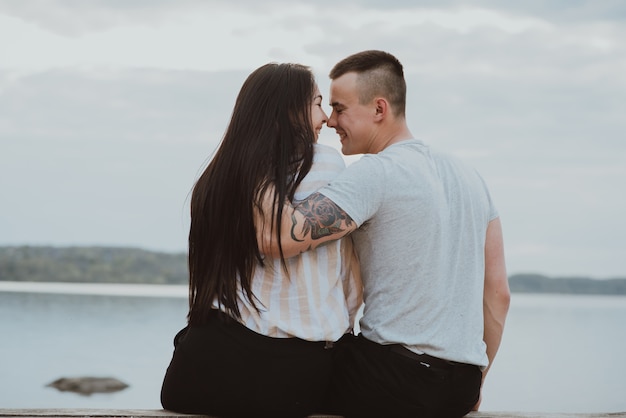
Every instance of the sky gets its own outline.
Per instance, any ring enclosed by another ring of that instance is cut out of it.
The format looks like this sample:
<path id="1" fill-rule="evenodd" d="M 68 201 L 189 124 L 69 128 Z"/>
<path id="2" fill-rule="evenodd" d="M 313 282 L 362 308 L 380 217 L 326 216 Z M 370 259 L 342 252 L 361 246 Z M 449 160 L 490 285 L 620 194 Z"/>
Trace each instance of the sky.
<path id="1" fill-rule="evenodd" d="M 407 82 L 407 120 L 412 133 L 434 149 L 458 156 L 483 174 L 502 218 L 508 274 L 535 273 L 553 276 L 626 277 L 626 2 L 615 0 L 494 1 L 426 0 L 349 1 L 251 0 L 0 0 L 0 245 L 97 245 L 134 247 L 167 252 L 185 252 L 189 221 L 189 197 L 194 183 L 221 140 L 240 86 L 251 71 L 268 62 L 296 62 L 310 66 L 316 75 L 328 115 L 328 72 L 339 59 L 364 49 L 380 49 L 392 53 L 403 63 Z M 335 130 L 324 128 L 319 141 L 340 149 Z"/>

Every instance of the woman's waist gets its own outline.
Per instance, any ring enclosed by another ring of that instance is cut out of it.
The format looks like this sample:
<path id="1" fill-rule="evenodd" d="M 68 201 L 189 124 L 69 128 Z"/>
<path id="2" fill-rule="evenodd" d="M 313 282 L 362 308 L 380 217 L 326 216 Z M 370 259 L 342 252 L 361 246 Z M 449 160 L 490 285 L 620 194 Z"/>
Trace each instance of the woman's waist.
<path id="1" fill-rule="evenodd" d="M 267 306 L 258 301 L 253 305 L 245 298 L 239 297 L 239 308 L 241 315 L 239 322 L 251 330 L 263 335 L 275 338 L 298 338 L 309 341 L 336 341 L 347 332 L 351 332 L 352 326 L 346 304 L 339 303 L 332 307 L 327 305 L 313 307 L 305 305 L 294 306 L 272 305 Z"/>

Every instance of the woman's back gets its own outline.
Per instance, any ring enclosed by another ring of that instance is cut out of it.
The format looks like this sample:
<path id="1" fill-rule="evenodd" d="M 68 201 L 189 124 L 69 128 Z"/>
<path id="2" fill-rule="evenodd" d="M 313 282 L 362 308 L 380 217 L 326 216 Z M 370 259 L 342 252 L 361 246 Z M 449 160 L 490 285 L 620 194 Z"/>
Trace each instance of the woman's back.
<path id="1" fill-rule="evenodd" d="M 242 317 L 241 322 L 250 329 L 261 334 L 277 338 L 295 337 L 312 341 L 336 341 L 345 333 L 352 329 L 355 315 L 362 301 L 360 276 L 352 244 L 351 238 L 348 237 L 286 259 L 287 273 L 279 259 L 265 258 L 264 267 L 257 265 L 251 284 L 258 312 L 240 289 L 238 301 Z M 295 195 L 295 200 L 301 200 L 326 185 L 345 168 L 345 164 L 338 151 L 328 146 L 316 144 L 312 168 L 297 189 Z"/>

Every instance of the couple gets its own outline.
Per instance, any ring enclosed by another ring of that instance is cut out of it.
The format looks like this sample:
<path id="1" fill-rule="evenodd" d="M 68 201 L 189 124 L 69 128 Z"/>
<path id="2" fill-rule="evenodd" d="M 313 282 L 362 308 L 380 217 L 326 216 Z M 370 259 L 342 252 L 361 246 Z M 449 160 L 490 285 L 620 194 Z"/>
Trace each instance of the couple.
<path id="1" fill-rule="evenodd" d="M 192 195 L 189 242 L 190 306 L 187 325 L 174 339 L 175 350 L 164 379 L 161 396 L 163 407 L 177 412 L 206 414 L 220 417 L 271 416 L 299 417 L 321 412 L 347 416 L 459 417 L 479 407 L 481 384 L 498 350 L 508 309 L 509 298 L 500 221 L 481 176 L 455 159 L 431 151 L 423 142 L 412 137 L 405 119 L 406 88 L 402 65 L 394 56 L 382 51 L 363 51 L 341 60 L 330 72 L 330 119 L 322 108 L 322 98 L 310 69 L 296 64 L 268 64 L 250 74 L 239 93 L 230 123 L 218 151 L 197 182 Z M 345 170 L 339 153 L 315 142 L 324 123 L 338 132 L 344 155 L 365 154 Z M 355 316 L 363 296 L 364 308 L 358 337 L 351 334 Z"/>

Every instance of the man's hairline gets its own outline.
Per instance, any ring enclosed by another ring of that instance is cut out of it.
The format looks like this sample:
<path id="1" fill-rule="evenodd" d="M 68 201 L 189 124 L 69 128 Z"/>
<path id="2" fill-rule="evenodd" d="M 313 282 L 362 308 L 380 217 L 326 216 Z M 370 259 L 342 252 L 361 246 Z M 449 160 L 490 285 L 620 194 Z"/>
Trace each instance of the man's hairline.
<path id="1" fill-rule="evenodd" d="M 350 70 L 343 73 L 335 77 L 330 77 L 331 81 L 331 87 L 333 82 L 347 75 L 351 74 L 355 74 L 356 76 L 355 82 L 357 90 L 361 91 L 359 88 L 359 84 L 361 80 L 362 75 L 370 71 L 376 70 L 376 68 L 370 69 L 360 71 L 356 70 Z M 332 102 L 328 104 L 333 109 L 337 106 L 346 106 L 339 102 Z M 368 104 L 361 100 L 361 94 L 357 94 L 358 99 L 358 103 L 361 105 Z M 376 98 L 376 94 L 371 100 L 372 102 Z M 388 101 L 390 99 L 386 98 L 384 99 Z"/>

